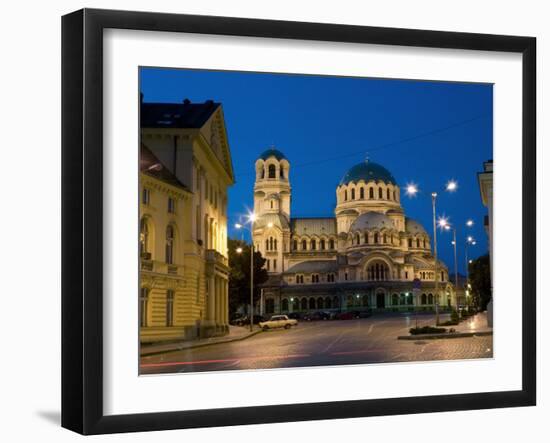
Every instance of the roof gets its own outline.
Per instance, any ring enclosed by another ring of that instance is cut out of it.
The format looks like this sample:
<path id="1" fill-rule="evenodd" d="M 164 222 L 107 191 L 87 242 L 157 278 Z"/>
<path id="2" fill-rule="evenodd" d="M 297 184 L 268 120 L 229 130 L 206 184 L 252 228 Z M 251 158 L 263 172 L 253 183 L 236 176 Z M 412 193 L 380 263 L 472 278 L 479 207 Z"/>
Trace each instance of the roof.
<path id="1" fill-rule="evenodd" d="M 426 234 L 427 236 L 427 232 L 423 226 L 418 222 L 417 221 L 410 218 L 406 218 L 405 227 L 406 232 L 413 234 Z"/>
<path id="2" fill-rule="evenodd" d="M 274 157 L 278 160 L 286 159 L 285 155 L 280 151 L 276 149 L 272 148 L 270 148 L 263 152 L 259 157 L 261 159 L 266 160 L 270 157 Z"/>
<path id="3" fill-rule="evenodd" d="M 305 261 L 292 266 L 285 271 L 284 274 L 299 273 L 314 273 L 337 272 L 338 266 L 336 260 L 313 260 L 309 261 Z"/>
<path id="4" fill-rule="evenodd" d="M 364 213 L 357 217 L 351 226 L 350 231 L 356 230 L 371 229 L 385 229 L 394 228 L 394 225 L 391 219 L 386 215 L 382 213 L 373 211 L 369 211 Z"/>
<path id="5" fill-rule="evenodd" d="M 176 187 L 183 189 L 189 192 L 189 189 L 182 183 L 178 179 L 170 170 L 166 168 L 147 146 L 141 143 L 140 150 L 140 172 Z"/>
<path id="6" fill-rule="evenodd" d="M 391 183 L 395 185 L 397 184 L 396 180 L 388 170 L 382 166 L 376 163 L 367 160 L 367 161 L 359 163 L 349 169 L 340 181 L 340 186 L 352 182 L 357 182 L 363 179 L 365 182 L 372 181 L 382 181 L 386 183 Z"/>
<path id="7" fill-rule="evenodd" d="M 141 103 L 140 120 L 141 128 L 201 128 L 221 105 L 210 100 L 203 103 L 192 103 L 187 99 L 180 103 Z"/>
<path id="8" fill-rule="evenodd" d="M 273 226 L 277 227 L 281 229 L 288 229 L 289 225 L 286 217 L 280 214 L 276 213 L 266 213 L 259 217 L 254 223 L 254 229 L 261 228 L 268 225 L 269 223 L 273 223 Z"/>
<path id="9" fill-rule="evenodd" d="M 336 218 L 291 218 L 291 230 L 293 235 L 309 235 L 336 234 Z"/>

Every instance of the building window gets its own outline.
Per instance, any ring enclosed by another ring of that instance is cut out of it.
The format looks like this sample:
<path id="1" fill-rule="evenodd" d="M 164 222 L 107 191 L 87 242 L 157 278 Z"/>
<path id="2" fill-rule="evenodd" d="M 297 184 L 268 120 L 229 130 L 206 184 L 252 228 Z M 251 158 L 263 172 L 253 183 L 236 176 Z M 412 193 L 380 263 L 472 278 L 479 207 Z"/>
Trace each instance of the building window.
<path id="1" fill-rule="evenodd" d="M 307 250 L 307 242 L 304 238 L 304 240 L 302 240 L 302 250 L 305 250 L 303 251 Z"/>
<path id="2" fill-rule="evenodd" d="M 296 250 L 294 251 L 298 250 L 298 242 L 297 240 L 293 240 L 293 250 Z"/>
<path id="3" fill-rule="evenodd" d="M 141 288 L 140 293 L 140 327 L 146 327 L 148 323 L 148 313 L 149 293 L 149 289 L 145 288 Z"/>
<path id="4" fill-rule="evenodd" d="M 405 279 L 408 279 L 408 271 L 405 271 Z"/>
<path id="5" fill-rule="evenodd" d="M 426 239 L 423 239 L 423 248 L 426 249 Z"/>
<path id="6" fill-rule="evenodd" d="M 351 199 L 354 200 L 355 198 L 355 189 L 352 189 L 351 192 Z"/>
<path id="7" fill-rule="evenodd" d="M 168 225 L 166 231 L 166 241 L 165 258 L 165 262 L 168 264 L 173 264 L 174 238 L 174 228 L 172 225 Z"/>
<path id="8" fill-rule="evenodd" d="M 371 188 L 369 188 L 369 199 L 373 199 L 374 197 L 374 190 L 371 186 Z"/>
<path id="9" fill-rule="evenodd" d="M 266 300 L 265 309 L 267 314 L 273 314 L 274 312 L 274 299 L 270 298 Z"/>
<path id="10" fill-rule="evenodd" d="M 168 201 L 167 205 L 168 213 L 170 213 L 174 214 L 175 212 L 175 201 L 173 198 L 169 197 L 168 197 Z"/>
<path id="11" fill-rule="evenodd" d="M 331 273 L 327 274 L 327 282 L 335 282 L 335 274 Z"/>
<path id="12" fill-rule="evenodd" d="M 286 299 L 286 298 L 282 300 L 281 307 L 282 311 L 287 311 L 289 310 L 289 306 L 288 299 Z"/>
<path id="13" fill-rule="evenodd" d="M 311 241 L 311 250 L 316 250 L 316 241 L 317 240 L 313 239 Z"/>
<path id="14" fill-rule="evenodd" d="M 271 164 L 268 168 L 268 178 L 273 179 L 277 178 L 276 177 L 276 169 L 275 165 Z"/>
<path id="15" fill-rule="evenodd" d="M 356 244 L 359 245 L 360 243 L 360 234 L 356 234 Z"/>
<path id="16" fill-rule="evenodd" d="M 393 194 L 393 200 L 396 201 L 397 201 L 396 192 L 394 189 Z"/>
<path id="17" fill-rule="evenodd" d="M 383 237 L 383 242 L 384 244 L 387 243 L 387 236 L 384 232 Z"/>
<path id="18" fill-rule="evenodd" d="M 266 267 L 269 272 L 270 269 L 270 261 L 268 258 L 266 261 Z"/>
<path id="19" fill-rule="evenodd" d="M 412 248 L 412 240 L 410 237 L 408 240 L 408 247 L 411 248 Z"/>
<path id="20" fill-rule="evenodd" d="M 444 274 L 443 270 L 441 273 L 441 281 L 445 281 Z"/>
<path id="21" fill-rule="evenodd" d="M 329 248 L 332 250 L 334 250 L 334 241 L 335 240 L 331 239 L 329 241 Z"/>
<path id="22" fill-rule="evenodd" d="M 421 303 L 422 305 L 426 305 L 427 303 L 427 297 L 425 293 L 424 292 L 421 296 Z"/>
<path id="23" fill-rule="evenodd" d="M 321 250 L 325 250 L 326 248 L 325 241 L 326 240 L 322 239 L 320 241 L 320 248 Z"/>
<path id="24" fill-rule="evenodd" d="M 265 247 L 266 251 L 269 251 L 269 239 L 266 239 L 265 242 Z"/>
<path id="25" fill-rule="evenodd" d="M 300 302 L 300 304 L 301 310 L 307 310 L 308 308 L 307 298 L 302 298 Z"/>
<path id="26" fill-rule="evenodd" d="M 367 269 L 367 279 L 372 281 L 372 280 L 376 281 L 381 280 L 389 280 L 389 268 L 386 263 L 382 262 L 376 262 L 369 265 Z"/>
<path id="27" fill-rule="evenodd" d="M 365 232 L 364 241 L 365 244 L 368 244 L 369 242 L 369 236 L 368 232 Z"/>
<path id="28" fill-rule="evenodd" d="M 391 190 L 387 189 L 387 200 L 390 200 L 390 191 Z"/>
<path id="29" fill-rule="evenodd" d="M 312 274 L 311 278 L 311 282 L 314 283 L 319 283 L 320 279 L 319 281 L 319 275 L 317 274 Z"/>
<path id="30" fill-rule="evenodd" d="M 360 189 L 360 199 L 364 199 L 365 198 L 364 189 L 362 186 Z"/>
<path id="31" fill-rule="evenodd" d="M 377 244 L 379 240 L 379 236 L 378 233 L 375 233 L 374 236 L 374 243 Z"/>
<path id="32" fill-rule="evenodd" d="M 434 301 L 433 296 L 432 292 L 431 294 L 430 292 L 428 295 L 428 304 L 431 305 L 432 305 Z"/>
<path id="33" fill-rule="evenodd" d="M 277 271 L 277 259 L 273 259 L 273 271 Z"/>
<path id="34" fill-rule="evenodd" d="M 383 191 L 381 187 L 379 188 L 378 189 L 378 195 L 379 199 L 382 199 L 383 197 Z"/>
<path id="35" fill-rule="evenodd" d="M 146 188 L 143 188 L 142 193 L 142 204 L 147 205 L 149 205 L 150 201 L 150 190 Z"/>
<path id="36" fill-rule="evenodd" d="M 419 248 L 420 248 L 420 239 L 417 238 L 416 241 L 416 247 Z"/>
<path id="37" fill-rule="evenodd" d="M 304 279 L 303 275 L 297 275 L 296 278 L 296 283 L 299 284 L 303 284 L 304 280 Z"/>
<path id="38" fill-rule="evenodd" d="M 348 197 L 347 190 L 345 190 L 344 193 L 344 201 L 347 201 Z"/>
<path id="39" fill-rule="evenodd" d="M 148 253 L 149 249 L 149 227 L 146 218 L 142 218 L 140 224 L 140 255 L 144 256 L 143 255 Z"/>
<path id="40" fill-rule="evenodd" d="M 393 306 L 397 306 L 399 303 L 399 301 L 398 294 L 394 293 L 393 295 L 392 293 L 392 304 Z"/>
<path id="41" fill-rule="evenodd" d="M 346 271 L 344 275 L 346 282 L 348 279 L 348 274 Z"/>
<path id="42" fill-rule="evenodd" d="M 174 291 L 172 290 L 167 290 L 166 299 L 166 326 L 170 327 L 173 326 L 174 312 Z"/>

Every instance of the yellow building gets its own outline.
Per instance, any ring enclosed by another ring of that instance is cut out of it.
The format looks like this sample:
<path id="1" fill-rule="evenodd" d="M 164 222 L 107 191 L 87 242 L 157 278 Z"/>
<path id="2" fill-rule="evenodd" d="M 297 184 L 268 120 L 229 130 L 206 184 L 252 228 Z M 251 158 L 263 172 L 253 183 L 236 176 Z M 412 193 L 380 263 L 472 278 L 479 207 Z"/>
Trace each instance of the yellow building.
<path id="1" fill-rule="evenodd" d="M 190 339 L 225 334 L 228 330 L 228 284 L 227 233 L 227 188 L 235 182 L 221 104 L 212 102 L 193 103 L 186 100 L 180 104 L 152 103 L 141 103 L 140 208 L 140 341 L 144 343 Z"/>

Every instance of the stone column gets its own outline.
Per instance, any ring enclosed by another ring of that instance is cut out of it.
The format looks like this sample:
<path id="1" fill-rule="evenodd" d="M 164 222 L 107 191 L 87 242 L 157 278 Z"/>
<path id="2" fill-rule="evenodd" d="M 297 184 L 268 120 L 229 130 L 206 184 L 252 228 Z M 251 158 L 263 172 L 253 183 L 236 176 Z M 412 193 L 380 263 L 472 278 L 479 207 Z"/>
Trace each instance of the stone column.
<path id="1" fill-rule="evenodd" d="M 215 323 L 215 292 L 214 294 L 215 286 L 215 276 L 210 276 L 208 280 L 208 294 L 206 294 L 207 298 L 207 319 L 209 323 Z"/>

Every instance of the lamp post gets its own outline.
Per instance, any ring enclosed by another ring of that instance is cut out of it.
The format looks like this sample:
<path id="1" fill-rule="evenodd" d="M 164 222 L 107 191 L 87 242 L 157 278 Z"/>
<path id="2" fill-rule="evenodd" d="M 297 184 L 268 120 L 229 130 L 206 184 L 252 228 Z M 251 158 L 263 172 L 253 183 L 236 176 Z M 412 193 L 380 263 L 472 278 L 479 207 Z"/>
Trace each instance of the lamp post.
<path id="1" fill-rule="evenodd" d="M 431 194 L 432 198 L 432 204 L 433 226 L 434 250 L 434 267 L 435 275 L 434 273 L 435 281 L 435 308 L 436 322 L 436 326 L 439 325 L 439 301 L 440 295 L 439 295 L 438 272 L 437 244 L 436 216 L 436 202 L 437 194 L 438 193 L 434 192 Z"/>
<path id="2" fill-rule="evenodd" d="M 253 212 L 248 215 L 249 228 L 245 228 L 245 226 L 239 223 L 234 224 L 236 229 L 242 229 L 244 228 L 248 230 L 250 234 L 250 307 L 249 311 L 250 321 L 250 331 L 253 332 L 254 312 L 254 304 L 253 300 L 254 292 L 253 282 L 254 274 L 254 252 L 255 252 L 253 236 L 253 225 L 257 217 Z M 242 248 L 238 247 L 236 251 L 238 253 L 242 253 Z M 269 229 L 274 225 L 270 222 L 268 224 Z"/>
<path id="3" fill-rule="evenodd" d="M 476 241 L 475 240 L 472 236 L 468 236 L 466 239 L 465 244 L 465 254 L 466 276 L 466 281 L 467 293 L 468 293 L 470 288 L 469 279 L 469 265 L 471 262 L 468 257 L 468 249 L 470 245 L 474 246 L 476 245 Z"/>
<path id="4" fill-rule="evenodd" d="M 452 243 L 454 251 L 454 262 L 455 284 L 455 298 L 457 314 L 459 311 L 458 288 L 458 282 L 457 259 L 457 254 L 456 233 L 456 229 L 455 227 L 450 225 L 451 224 L 447 224 L 446 223 L 445 228 L 447 231 L 452 230 L 453 232 L 453 238 Z"/>

